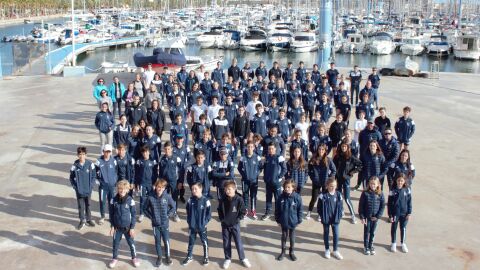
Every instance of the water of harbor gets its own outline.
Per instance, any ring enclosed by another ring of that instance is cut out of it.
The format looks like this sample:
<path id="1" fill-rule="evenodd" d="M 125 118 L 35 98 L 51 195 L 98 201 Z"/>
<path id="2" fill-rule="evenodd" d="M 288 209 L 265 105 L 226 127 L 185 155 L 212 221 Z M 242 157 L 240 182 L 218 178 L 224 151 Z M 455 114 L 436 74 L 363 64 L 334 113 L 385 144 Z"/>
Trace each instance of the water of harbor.
<path id="1" fill-rule="evenodd" d="M 238 50 L 200 49 L 196 44 L 188 44 L 185 49 L 186 55 L 201 56 L 206 58 L 224 56 L 224 68 L 228 68 L 233 58 L 237 58 L 240 66 L 243 67 L 244 63 L 248 61 L 254 67 L 258 66 L 259 61 L 262 60 L 266 63 L 267 67 L 271 67 L 274 61 L 278 61 L 282 66 L 286 66 L 287 62 L 292 61 L 296 67 L 299 61 L 304 61 L 306 66 L 310 67 L 315 63 L 320 63 L 322 59 L 322 51 L 307 53 L 265 52 L 246 52 Z M 140 52 L 150 56 L 154 48 L 144 47 L 138 47 L 122 48 L 118 48 L 105 48 L 84 54 L 79 56 L 77 64 L 87 66 L 87 72 L 95 72 L 100 68 L 102 61 L 124 61 L 134 67 L 133 56 L 136 52 Z M 397 52 L 390 55 L 351 54 L 335 53 L 335 61 L 339 67 L 350 67 L 356 64 L 364 68 L 368 68 L 374 66 L 381 68 L 386 67 L 394 67 L 396 63 L 403 61 L 407 56 Z M 480 61 L 462 61 L 454 59 L 453 55 L 441 59 L 424 54 L 420 56 L 412 56 L 411 59 L 419 63 L 421 71 L 429 71 L 433 61 L 439 61 L 441 72 L 480 73 Z M 0 43 L 0 52 L 3 74 L 6 75 L 12 74 L 13 64 L 12 43 Z M 19 25 L 0 27 L 0 37 L 15 35 L 29 34 L 35 25 L 32 24 L 23 24 Z M 65 21 L 62 18 L 48 21 L 50 23 L 55 23 Z M 50 49 L 58 48 L 56 44 L 52 44 Z"/>

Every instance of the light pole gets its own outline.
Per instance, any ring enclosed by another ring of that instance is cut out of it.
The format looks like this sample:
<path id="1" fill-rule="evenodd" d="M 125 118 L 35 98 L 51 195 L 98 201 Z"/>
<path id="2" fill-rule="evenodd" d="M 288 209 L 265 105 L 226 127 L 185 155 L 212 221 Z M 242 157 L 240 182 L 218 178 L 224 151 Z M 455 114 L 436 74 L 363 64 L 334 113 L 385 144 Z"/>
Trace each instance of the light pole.
<path id="1" fill-rule="evenodd" d="M 75 31 L 74 33 L 75 26 L 74 9 L 74 0 L 71 0 L 71 7 L 72 25 L 72 66 L 76 66 L 76 62 L 75 47 Z"/>

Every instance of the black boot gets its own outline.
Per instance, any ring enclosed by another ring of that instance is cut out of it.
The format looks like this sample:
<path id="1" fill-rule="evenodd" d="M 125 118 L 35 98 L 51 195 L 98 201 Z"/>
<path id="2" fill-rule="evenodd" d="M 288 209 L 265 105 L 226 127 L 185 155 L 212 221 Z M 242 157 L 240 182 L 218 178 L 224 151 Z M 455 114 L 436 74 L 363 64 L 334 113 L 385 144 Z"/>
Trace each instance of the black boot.
<path id="1" fill-rule="evenodd" d="M 292 261 L 296 261 L 297 260 L 297 256 L 296 258 L 295 254 L 293 250 L 290 250 L 289 255 L 289 256 Z"/>
<path id="2" fill-rule="evenodd" d="M 285 255 L 285 251 L 283 248 L 282 250 L 278 257 L 277 258 L 278 261 L 282 261 Z"/>

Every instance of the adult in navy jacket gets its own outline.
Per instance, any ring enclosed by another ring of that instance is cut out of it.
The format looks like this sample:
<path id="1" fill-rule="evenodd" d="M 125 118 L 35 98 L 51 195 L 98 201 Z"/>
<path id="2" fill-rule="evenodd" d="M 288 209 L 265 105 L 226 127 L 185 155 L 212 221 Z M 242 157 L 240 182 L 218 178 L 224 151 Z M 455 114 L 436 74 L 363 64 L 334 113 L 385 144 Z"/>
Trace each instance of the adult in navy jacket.
<path id="1" fill-rule="evenodd" d="M 95 125 L 98 131 L 100 136 L 101 149 L 102 151 L 106 143 L 112 145 L 113 143 L 113 130 L 115 127 L 115 122 L 114 117 L 110 112 L 108 109 L 108 103 L 104 102 L 102 105 L 101 110 L 96 114 L 95 121 Z"/>
<path id="2" fill-rule="evenodd" d="M 388 128 L 384 131 L 384 138 L 379 141 L 379 144 L 381 148 L 385 158 L 385 164 L 386 168 L 390 168 L 392 164 L 396 162 L 400 154 L 400 146 L 398 142 L 394 136 L 393 138 L 392 130 Z M 387 179 L 391 182 L 388 175 L 387 174 Z"/>

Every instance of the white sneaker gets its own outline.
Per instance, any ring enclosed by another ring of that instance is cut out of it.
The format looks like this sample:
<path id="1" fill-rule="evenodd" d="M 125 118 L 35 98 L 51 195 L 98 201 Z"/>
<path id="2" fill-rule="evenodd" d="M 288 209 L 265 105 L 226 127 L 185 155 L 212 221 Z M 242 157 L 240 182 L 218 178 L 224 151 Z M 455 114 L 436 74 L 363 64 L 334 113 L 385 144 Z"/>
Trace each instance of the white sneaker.
<path id="1" fill-rule="evenodd" d="M 325 252 L 325 257 L 326 259 L 330 259 L 331 258 L 331 254 L 329 253 L 331 253 L 329 249 L 328 248 Z"/>
<path id="2" fill-rule="evenodd" d="M 143 213 L 142 216 L 141 214 L 138 218 L 138 221 L 139 223 L 143 221 L 144 217 Z"/>
<path id="3" fill-rule="evenodd" d="M 180 219 L 178 215 L 175 215 L 174 218 L 175 223 L 176 222 L 180 222 Z"/>
<path id="4" fill-rule="evenodd" d="M 335 251 L 334 250 L 333 255 L 336 259 L 341 260 L 343 259 L 343 257 L 340 253 L 339 251 Z"/>
<path id="5" fill-rule="evenodd" d="M 225 259 L 222 266 L 223 269 L 228 269 L 230 267 L 231 261 L 232 260 L 226 259 Z"/>
<path id="6" fill-rule="evenodd" d="M 408 249 L 406 244 L 404 242 L 401 247 L 402 247 L 402 251 L 405 253 L 408 253 Z"/>
<path id="7" fill-rule="evenodd" d="M 320 215 L 317 217 L 317 221 L 320 222 L 321 222 L 321 216 Z"/>
<path id="8" fill-rule="evenodd" d="M 310 220 L 311 218 L 311 213 L 312 212 L 308 211 L 305 217 L 306 220 Z"/>
<path id="9" fill-rule="evenodd" d="M 394 253 L 396 252 L 396 243 L 392 243 L 391 246 L 390 251 Z"/>
<path id="10" fill-rule="evenodd" d="M 244 259 L 241 261 L 244 267 L 249 268 L 251 267 L 251 264 L 248 259 L 244 258 L 246 259 Z"/>
<path id="11" fill-rule="evenodd" d="M 117 259 L 113 259 L 109 262 L 108 267 L 112 269 L 116 266 L 116 265 L 118 261 Z"/>

